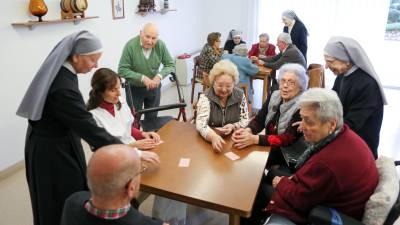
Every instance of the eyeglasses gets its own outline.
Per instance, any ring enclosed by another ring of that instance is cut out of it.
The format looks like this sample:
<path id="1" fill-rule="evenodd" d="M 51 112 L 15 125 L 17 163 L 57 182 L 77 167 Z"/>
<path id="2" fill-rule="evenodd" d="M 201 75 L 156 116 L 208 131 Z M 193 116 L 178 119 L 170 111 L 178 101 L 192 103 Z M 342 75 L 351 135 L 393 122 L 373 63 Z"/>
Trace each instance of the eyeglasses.
<path id="1" fill-rule="evenodd" d="M 281 85 L 285 85 L 285 84 L 289 87 L 294 87 L 296 84 L 297 83 L 293 80 L 287 80 L 281 79 L 280 81 L 279 79 L 279 84 Z"/>

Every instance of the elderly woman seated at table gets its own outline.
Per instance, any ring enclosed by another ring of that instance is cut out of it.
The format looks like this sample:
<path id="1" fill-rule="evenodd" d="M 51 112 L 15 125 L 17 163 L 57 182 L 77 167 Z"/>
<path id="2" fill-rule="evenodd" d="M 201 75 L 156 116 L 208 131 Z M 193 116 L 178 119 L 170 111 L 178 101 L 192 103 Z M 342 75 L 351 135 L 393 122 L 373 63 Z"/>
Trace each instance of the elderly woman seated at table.
<path id="1" fill-rule="evenodd" d="M 221 39 L 220 41 L 221 34 L 218 32 L 213 32 L 209 34 L 208 33 L 207 42 L 204 46 L 200 54 L 200 59 L 201 61 L 199 66 L 202 71 L 208 74 L 216 62 L 217 63 L 221 58 L 222 52 L 220 48 Z"/>
<path id="2" fill-rule="evenodd" d="M 279 90 L 275 91 L 267 101 L 263 104 L 262 108 L 246 128 L 238 129 L 233 133 L 232 138 L 235 147 L 239 148 L 243 148 L 247 146 L 256 144 L 266 146 L 271 146 L 272 150 L 268 159 L 267 166 L 276 165 L 280 165 L 284 163 L 284 159 L 279 147 L 283 146 L 287 146 L 293 143 L 301 137 L 301 133 L 297 131 L 297 126 L 292 125 L 300 120 L 298 99 L 307 88 L 308 82 L 308 77 L 303 66 L 298 64 L 286 64 L 281 67 L 278 74 Z M 265 128 L 265 135 L 257 134 Z"/>
<path id="3" fill-rule="evenodd" d="M 259 35 L 259 43 L 253 44 L 251 49 L 248 54 L 248 57 L 253 60 L 260 59 L 268 57 L 271 57 L 276 55 L 275 49 L 276 47 L 272 44 L 269 43 L 269 39 L 270 39 L 269 35 L 267 33 L 263 33 Z"/>
<path id="4" fill-rule="evenodd" d="M 373 155 L 364 141 L 346 125 L 343 124 L 343 112 L 340 100 L 334 91 L 325 89 L 314 88 L 305 92 L 300 99 L 300 113 L 302 120 L 300 128 L 304 134 L 304 138 L 310 145 L 300 158 L 296 166 L 298 170 L 292 177 L 275 177 L 273 181 L 274 192 L 266 209 L 268 213 L 272 214 L 271 219 L 267 224 L 308 224 L 308 214 L 315 205 L 323 205 L 337 210 L 356 219 L 362 219 L 365 204 L 375 189 L 379 178 Z"/>
<path id="5" fill-rule="evenodd" d="M 239 82 L 240 84 L 244 84 L 246 85 L 248 89 L 248 93 L 246 93 L 248 97 L 248 100 L 251 104 L 253 97 L 253 92 L 251 82 L 251 76 L 253 76 L 257 74 L 259 70 L 258 66 L 253 64 L 249 58 L 247 58 L 248 49 L 247 48 L 246 44 L 240 44 L 235 46 L 233 50 L 233 54 L 224 54 L 221 59 L 227 59 L 234 63 L 237 67 L 239 72 Z"/>
<path id="6" fill-rule="evenodd" d="M 205 91 L 205 93 L 200 96 L 197 106 L 196 128 L 207 141 L 211 142 L 214 150 L 218 152 L 222 151 L 222 146 L 225 142 L 221 136 L 229 135 L 235 130 L 247 126 L 249 119 L 247 102 L 245 97 L 243 91 L 235 86 L 238 82 L 238 71 L 236 66 L 228 60 L 222 60 L 214 65 L 213 69 L 211 70 L 209 80 L 210 78 L 211 87 Z"/>

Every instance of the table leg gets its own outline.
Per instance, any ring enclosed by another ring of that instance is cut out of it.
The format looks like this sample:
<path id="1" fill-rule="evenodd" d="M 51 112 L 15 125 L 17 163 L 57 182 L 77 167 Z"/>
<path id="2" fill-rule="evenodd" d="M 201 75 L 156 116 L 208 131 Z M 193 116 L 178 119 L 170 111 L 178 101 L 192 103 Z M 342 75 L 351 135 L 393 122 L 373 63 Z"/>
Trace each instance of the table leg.
<path id="1" fill-rule="evenodd" d="M 233 214 L 229 214 L 229 225 L 240 225 L 240 216 L 238 215 Z"/>
<path id="2" fill-rule="evenodd" d="M 262 103 L 263 105 L 267 97 L 268 93 L 268 77 L 264 77 L 263 82 L 263 94 L 262 99 Z"/>

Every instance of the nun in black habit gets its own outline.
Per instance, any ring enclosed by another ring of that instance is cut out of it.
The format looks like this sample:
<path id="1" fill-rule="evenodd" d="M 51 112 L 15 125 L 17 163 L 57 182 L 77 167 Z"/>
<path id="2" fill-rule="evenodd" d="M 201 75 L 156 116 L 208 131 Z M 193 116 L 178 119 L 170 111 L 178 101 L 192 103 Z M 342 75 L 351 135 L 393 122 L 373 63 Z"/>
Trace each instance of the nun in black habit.
<path id="1" fill-rule="evenodd" d="M 79 90 L 77 74 L 90 72 L 93 68 L 97 67 L 97 62 L 101 55 L 102 47 L 100 40 L 88 31 L 83 31 L 67 36 L 58 43 L 43 63 L 30 85 L 17 111 L 17 115 L 28 119 L 28 129 L 26 137 L 25 154 L 26 174 L 30 193 L 35 225 L 59 225 L 65 199 L 74 192 L 87 189 L 86 180 L 86 162 L 81 142 L 81 138 L 88 142 L 94 149 L 110 144 L 121 143 L 120 141 L 108 133 L 104 129 L 97 126 L 95 121 L 87 110 L 82 96 Z"/>
<path id="2" fill-rule="evenodd" d="M 383 117 L 383 107 L 387 102 L 383 89 L 378 76 L 373 67 L 366 53 L 358 42 L 351 38 L 337 36 L 339 37 L 333 37 L 329 40 L 324 49 L 326 68 L 328 68 L 337 76 L 334 83 L 333 90 L 336 91 L 343 105 L 344 122 L 366 142 L 372 152 L 375 159 L 378 157 L 379 136 Z"/>

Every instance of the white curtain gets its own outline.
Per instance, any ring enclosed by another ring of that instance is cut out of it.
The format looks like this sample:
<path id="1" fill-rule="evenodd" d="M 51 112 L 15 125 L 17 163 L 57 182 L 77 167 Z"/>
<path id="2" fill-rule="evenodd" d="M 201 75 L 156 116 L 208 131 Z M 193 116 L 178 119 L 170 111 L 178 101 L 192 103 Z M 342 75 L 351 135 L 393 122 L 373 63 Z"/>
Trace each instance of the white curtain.
<path id="1" fill-rule="evenodd" d="M 279 33 L 282 32 L 283 24 L 281 20 L 281 13 L 288 9 L 294 10 L 299 17 L 304 23 L 309 31 L 308 44 L 308 62 L 324 64 L 323 55 L 323 49 L 329 37 L 338 35 L 351 37 L 357 40 L 364 48 L 371 60 L 383 84 L 387 86 L 395 86 L 400 87 L 400 71 L 397 67 L 400 53 L 400 42 L 384 40 L 384 35 L 390 0 L 287 0 L 259 0 L 258 5 L 258 33 L 267 32 L 271 37 L 270 42 L 274 44 Z M 333 85 L 334 75 L 327 71 L 327 78 L 328 86 Z"/>

